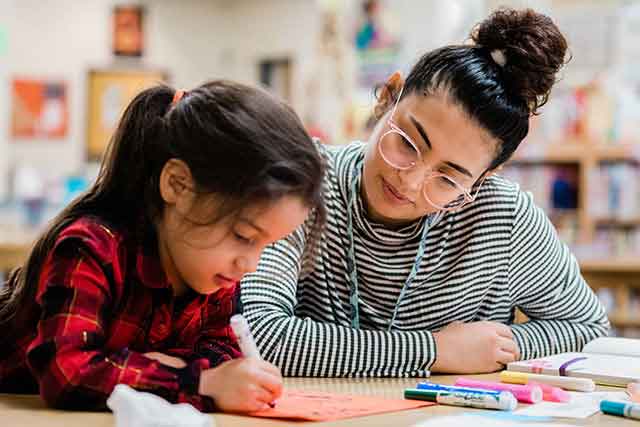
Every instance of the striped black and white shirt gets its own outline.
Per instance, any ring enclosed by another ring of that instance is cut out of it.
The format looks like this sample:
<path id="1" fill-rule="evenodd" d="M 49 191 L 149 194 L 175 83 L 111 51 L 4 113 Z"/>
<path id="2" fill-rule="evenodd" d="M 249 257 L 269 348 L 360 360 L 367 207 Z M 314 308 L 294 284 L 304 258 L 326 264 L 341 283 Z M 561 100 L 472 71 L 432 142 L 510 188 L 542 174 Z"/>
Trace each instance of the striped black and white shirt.
<path id="1" fill-rule="evenodd" d="M 391 230 L 368 219 L 360 197 L 356 197 L 352 206 L 347 206 L 350 187 L 354 169 L 365 153 L 362 142 L 345 146 L 320 148 L 329 163 L 324 188 L 329 218 L 316 249 L 312 271 L 301 278 L 301 265 L 308 229 L 303 225 L 288 239 L 279 241 L 264 251 L 256 272 L 246 276 L 242 283 L 243 308 L 263 357 L 281 368 L 286 376 L 425 376 L 437 356 L 433 334 L 455 320 L 467 322 L 486 320 L 510 324 L 523 360 L 566 351 L 579 351 L 588 341 L 608 333 L 609 323 L 602 306 L 581 276 L 577 262 L 557 236 L 548 218 L 517 185 L 497 176 L 488 177 L 473 203 L 456 212 L 439 214 L 428 222 L 425 218 L 401 229 Z M 351 328 L 348 275 L 346 265 L 348 241 L 346 209 L 352 209 L 359 294 L 360 329 Z M 399 294 L 413 264 L 422 229 L 429 226 L 426 237 L 426 252 L 417 275 L 401 300 L 392 331 L 388 329 Z M 531 320 L 522 324 L 513 324 L 515 307 L 524 312 Z"/>

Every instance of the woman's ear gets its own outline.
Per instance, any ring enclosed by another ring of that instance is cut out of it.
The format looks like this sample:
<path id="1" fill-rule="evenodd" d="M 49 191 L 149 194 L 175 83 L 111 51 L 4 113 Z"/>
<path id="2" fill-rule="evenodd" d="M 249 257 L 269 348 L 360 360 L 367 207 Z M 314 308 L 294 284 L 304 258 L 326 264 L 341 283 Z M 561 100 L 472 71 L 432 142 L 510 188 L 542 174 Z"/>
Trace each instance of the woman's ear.
<path id="1" fill-rule="evenodd" d="M 504 164 L 502 164 L 491 170 L 486 173 L 486 178 L 487 178 L 494 175 L 503 173 L 504 169 Z"/>
<path id="2" fill-rule="evenodd" d="M 167 161 L 163 167 L 160 175 L 159 188 L 161 196 L 165 203 L 170 204 L 180 204 L 185 201 L 192 193 L 193 185 L 193 179 L 188 165 L 184 161 L 173 158 Z"/>
<path id="3" fill-rule="evenodd" d="M 374 109 L 374 114 L 377 119 L 381 118 L 393 105 L 404 83 L 404 79 L 399 71 L 395 71 L 387 80 L 381 88 L 376 105 Z"/>

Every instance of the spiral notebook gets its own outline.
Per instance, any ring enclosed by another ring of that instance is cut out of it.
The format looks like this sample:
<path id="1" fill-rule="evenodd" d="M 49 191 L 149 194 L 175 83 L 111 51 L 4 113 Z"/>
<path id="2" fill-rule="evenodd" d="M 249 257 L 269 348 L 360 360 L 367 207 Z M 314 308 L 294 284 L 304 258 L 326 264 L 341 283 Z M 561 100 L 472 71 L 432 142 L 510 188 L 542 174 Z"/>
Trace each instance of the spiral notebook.
<path id="1" fill-rule="evenodd" d="M 584 347 L 582 353 L 563 353 L 551 356 L 535 359 L 512 362 L 507 365 L 507 370 L 513 371 L 551 375 L 559 375 L 573 377 L 591 378 L 598 384 L 624 387 L 629 383 L 635 381 L 640 382 L 640 340 L 624 338 L 615 338 L 607 337 L 593 340 Z"/>

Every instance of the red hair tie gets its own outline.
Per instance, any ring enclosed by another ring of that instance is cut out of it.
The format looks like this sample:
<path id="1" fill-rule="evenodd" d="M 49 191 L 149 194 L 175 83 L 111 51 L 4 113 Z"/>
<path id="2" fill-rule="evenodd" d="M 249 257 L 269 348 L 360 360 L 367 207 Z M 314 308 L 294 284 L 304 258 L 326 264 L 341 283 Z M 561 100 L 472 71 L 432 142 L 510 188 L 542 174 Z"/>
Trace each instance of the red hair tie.
<path id="1" fill-rule="evenodd" d="M 173 97 L 171 105 L 174 106 L 181 100 L 185 93 L 185 91 L 183 90 L 176 90 Z"/>

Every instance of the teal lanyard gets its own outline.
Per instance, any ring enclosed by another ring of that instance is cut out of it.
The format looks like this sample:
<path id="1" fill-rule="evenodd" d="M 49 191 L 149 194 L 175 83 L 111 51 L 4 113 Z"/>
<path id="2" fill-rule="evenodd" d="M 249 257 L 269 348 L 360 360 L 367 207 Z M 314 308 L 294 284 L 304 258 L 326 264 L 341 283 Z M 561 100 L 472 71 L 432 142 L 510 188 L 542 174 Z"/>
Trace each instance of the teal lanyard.
<path id="1" fill-rule="evenodd" d="M 359 318 L 359 299 L 357 270 L 355 252 L 354 234 L 353 229 L 352 206 L 357 193 L 357 179 L 358 171 L 362 170 L 362 160 L 355 165 L 348 201 L 347 209 L 347 230 L 349 241 L 347 260 L 347 267 L 350 284 L 350 294 L 349 294 L 351 313 L 351 326 L 358 330 L 360 325 Z M 388 330 L 391 331 L 396 319 L 399 307 L 406 291 L 416 276 L 424 255 L 426 237 L 429 227 L 428 219 L 423 228 L 419 245 L 413 266 L 402 288 L 394 309 Z"/>

